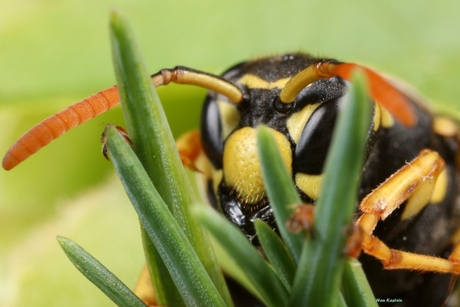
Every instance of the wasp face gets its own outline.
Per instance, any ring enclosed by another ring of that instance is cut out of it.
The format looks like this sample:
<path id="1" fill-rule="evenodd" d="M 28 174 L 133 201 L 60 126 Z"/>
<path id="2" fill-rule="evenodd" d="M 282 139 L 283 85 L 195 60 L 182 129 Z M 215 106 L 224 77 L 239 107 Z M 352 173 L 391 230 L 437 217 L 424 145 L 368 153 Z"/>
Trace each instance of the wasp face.
<path id="1" fill-rule="evenodd" d="M 280 101 L 279 94 L 286 84 L 295 74 L 319 60 L 303 54 L 294 54 L 263 59 L 240 64 L 228 70 L 222 77 L 238 86 L 244 94 L 244 101 L 237 105 L 232 103 L 222 95 L 210 93 L 206 99 L 202 113 L 201 133 L 204 150 L 213 166 L 214 172 L 212 180 L 209 185 L 210 194 L 214 194 L 213 202 L 232 222 L 244 231 L 250 239 L 255 235 L 253 221 L 258 218 L 274 226 L 274 218 L 265 191 L 258 158 L 255 128 L 262 123 L 270 128 L 281 152 L 285 164 L 290 173 L 304 202 L 313 202 L 317 198 L 322 179 L 322 171 L 337 115 L 344 102 L 347 90 L 346 82 L 338 77 L 321 80 L 312 83 L 303 89 L 292 103 L 284 104 Z"/>

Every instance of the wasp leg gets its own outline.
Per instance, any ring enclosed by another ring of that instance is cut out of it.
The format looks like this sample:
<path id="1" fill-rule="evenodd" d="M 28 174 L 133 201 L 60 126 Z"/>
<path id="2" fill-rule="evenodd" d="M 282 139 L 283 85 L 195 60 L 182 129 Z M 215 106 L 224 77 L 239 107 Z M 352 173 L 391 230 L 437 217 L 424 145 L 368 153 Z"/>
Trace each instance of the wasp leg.
<path id="1" fill-rule="evenodd" d="M 430 199 L 437 178 L 444 169 L 444 162 L 437 152 L 429 150 L 423 150 L 415 159 L 399 170 L 374 191 L 364 198 L 360 205 L 360 209 L 363 213 L 356 223 L 363 229 L 362 247 L 363 251 L 381 261 L 386 269 L 404 269 L 435 272 L 460 274 L 460 267 L 455 261 L 460 259 L 460 243 L 454 248 L 454 252 L 449 260 L 438 257 L 418 254 L 392 249 L 372 234 L 379 220 L 383 220 L 387 217 L 405 201 L 408 200 L 403 214 L 412 215 L 420 211 Z"/>
<path id="2" fill-rule="evenodd" d="M 288 230 L 292 233 L 297 234 L 305 230 L 309 234 L 311 234 L 313 230 L 313 226 L 314 218 L 313 219 L 314 211 L 314 204 L 309 204 L 304 203 L 296 206 L 293 214 L 289 218 L 286 222 L 286 226 Z"/>
<path id="3" fill-rule="evenodd" d="M 202 173 L 205 171 L 203 165 L 202 161 L 204 157 L 204 153 L 201 141 L 200 134 L 198 130 L 192 130 L 184 134 L 176 141 L 176 145 L 179 152 L 180 158 L 184 166 L 194 171 Z"/>
<path id="4" fill-rule="evenodd" d="M 107 146 L 106 142 L 107 142 L 105 134 L 105 131 L 104 131 L 101 137 L 102 148 L 101 150 L 104 157 L 108 160 L 110 160 L 108 154 Z M 131 145 L 133 144 L 131 140 L 128 135 L 127 131 L 123 128 L 120 126 L 114 126 L 123 137 L 128 144 Z"/>

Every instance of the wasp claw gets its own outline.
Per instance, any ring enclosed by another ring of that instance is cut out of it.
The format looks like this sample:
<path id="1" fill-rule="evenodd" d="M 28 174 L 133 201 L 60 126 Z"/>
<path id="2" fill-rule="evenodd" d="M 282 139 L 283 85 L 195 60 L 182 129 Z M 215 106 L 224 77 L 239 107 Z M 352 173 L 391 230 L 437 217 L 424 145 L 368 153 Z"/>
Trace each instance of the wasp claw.
<path id="1" fill-rule="evenodd" d="M 364 231 L 361 227 L 357 225 L 353 225 L 350 229 L 349 231 L 350 233 L 347 240 L 345 247 L 344 254 L 351 258 L 357 259 L 360 255 L 361 254 L 364 235 Z"/>
<path id="2" fill-rule="evenodd" d="M 108 155 L 107 142 L 106 136 L 105 135 L 105 131 L 104 131 L 101 137 L 102 148 L 101 150 L 104 157 L 109 161 L 110 161 L 110 159 Z M 128 133 L 123 127 L 119 126 L 115 126 L 115 127 L 129 145 L 133 145 L 133 144 L 128 135 Z"/>
<path id="3" fill-rule="evenodd" d="M 294 213 L 291 216 L 286 222 L 286 226 L 289 231 L 295 234 L 297 234 L 304 230 L 308 233 L 311 234 L 313 230 L 313 224 L 314 206 L 311 204 L 301 204 L 296 206 Z"/>

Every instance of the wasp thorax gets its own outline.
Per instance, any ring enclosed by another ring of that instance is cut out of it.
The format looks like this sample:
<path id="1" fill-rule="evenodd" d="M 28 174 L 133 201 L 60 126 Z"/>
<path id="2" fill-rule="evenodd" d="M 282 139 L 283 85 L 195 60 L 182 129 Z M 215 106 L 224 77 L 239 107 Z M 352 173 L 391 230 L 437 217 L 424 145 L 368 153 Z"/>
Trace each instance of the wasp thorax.
<path id="1" fill-rule="evenodd" d="M 254 204 L 265 197 L 265 190 L 259 160 L 257 149 L 256 129 L 251 127 L 243 127 L 230 135 L 226 142 L 223 157 L 224 161 L 223 166 L 225 184 L 233 189 L 238 199 L 246 204 Z M 292 152 L 289 142 L 283 134 L 275 130 L 271 130 L 274 137 L 279 148 L 284 162 L 289 171 L 291 171 L 292 166 Z"/>

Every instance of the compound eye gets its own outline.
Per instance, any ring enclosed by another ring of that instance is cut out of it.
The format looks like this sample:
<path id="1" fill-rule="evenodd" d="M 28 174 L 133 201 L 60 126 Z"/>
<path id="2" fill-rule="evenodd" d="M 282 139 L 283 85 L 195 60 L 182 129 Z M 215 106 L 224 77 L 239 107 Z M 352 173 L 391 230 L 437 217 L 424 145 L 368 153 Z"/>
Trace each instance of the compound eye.
<path id="1" fill-rule="evenodd" d="M 327 101 L 320 105 L 313 113 L 303 129 L 295 150 L 294 171 L 313 175 L 321 174 L 324 166 L 325 160 L 331 140 L 337 117 L 345 99 L 342 97 Z"/>
<path id="2" fill-rule="evenodd" d="M 222 167 L 223 148 L 222 131 L 222 126 L 220 112 L 216 100 L 209 96 L 208 96 L 203 106 L 201 117 L 201 138 L 204 151 L 208 158 L 216 169 L 221 169 Z"/>

